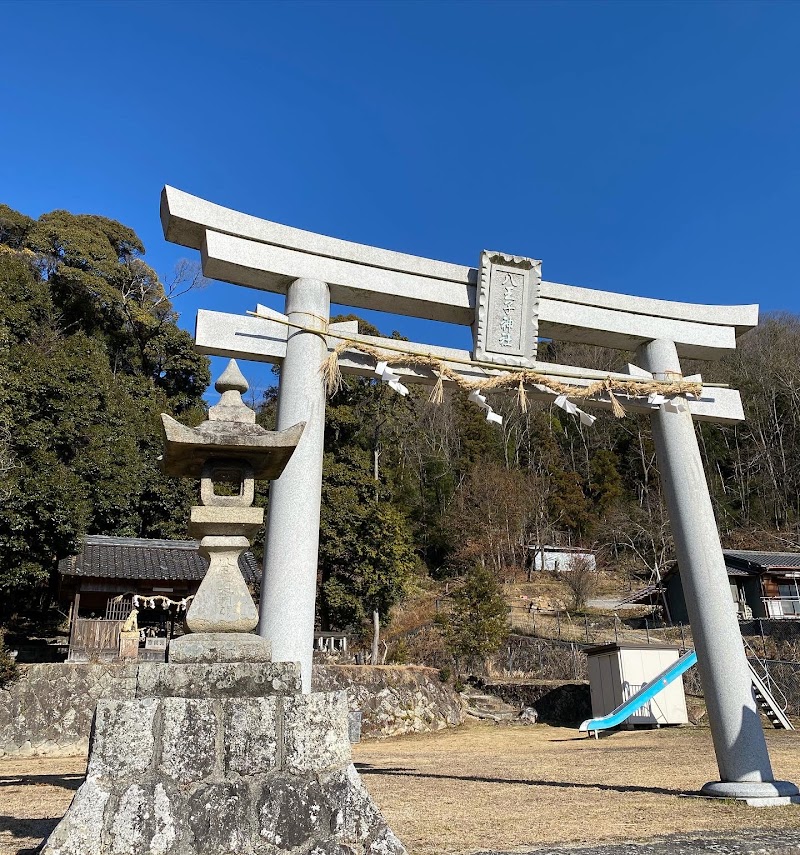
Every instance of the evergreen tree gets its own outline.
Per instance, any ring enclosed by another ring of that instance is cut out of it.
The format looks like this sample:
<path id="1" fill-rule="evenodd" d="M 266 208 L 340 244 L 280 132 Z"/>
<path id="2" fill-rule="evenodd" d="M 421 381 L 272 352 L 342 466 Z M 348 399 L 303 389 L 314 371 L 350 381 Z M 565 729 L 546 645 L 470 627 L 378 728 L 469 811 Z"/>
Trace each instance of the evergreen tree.
<path id="1" fill-rule="evenodd" d="M 598 514 L 603 517 L 623 495 L 623 486 L 619 468 L 619 462 L 613 451 L 606 449 L 600 449 L 592 455 L 590 466 L 591 487 L 590 494 Z"/>
<path id="2" fill-rule="evenodd" d="M 162 449 L 159 415 L 162 410 L 198 422 L 203 416 L 202 394 L 209 380 L 207 359 L 194 352 L 192 337 L 177 328 L 171 302 L 154 272 L 142 262 L 143 246 L 133 231 L 107 218 L 54 212 L 35 221 L 0 205 L 0 475 L 0 609 L 4 614 L 46 602 L 49 581 L 54 583 L 57 560 L 77 551 L 83 533 L 147 536 L 184 536 L 193 485 L 161 475 L 157 461 Z"/>
<path id="3" fill-rule="evenodd" d="M 452 592 L 450 610 L 437 616 L 437 622 L 442 630 L 446 647 L 454 658 L 457 668 L 464 662 L 470 668 L 485 659 L 502 645 L 509 633 L 508 607 L 497 579 L 484 565 L 476 564 L 466 574 L 463 585 Z"/>

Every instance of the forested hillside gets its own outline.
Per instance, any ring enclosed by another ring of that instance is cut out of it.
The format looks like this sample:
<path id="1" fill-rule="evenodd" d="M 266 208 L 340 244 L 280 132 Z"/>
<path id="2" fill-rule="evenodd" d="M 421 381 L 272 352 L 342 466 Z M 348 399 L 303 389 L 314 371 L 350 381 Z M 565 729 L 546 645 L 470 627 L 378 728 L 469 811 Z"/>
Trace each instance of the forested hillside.
<path id="1" fill-rule="evenodd" d="M 601 565 L 647 578 L 674 557 L 647 416 L 631 415 L 619 420 L 604 412 L 590 429 L 556 407 L 535 404 L 521 413 L 512 396 L 494 395 L 490 404 L 505 416 L 502 428 L 486 423 L 483 412 L 458 393 L 448 394 L 440 407 L 428 403 L 428 389 L 414 387 L 406 399 L 372 381 L 350 378 L 328 404 L 321 558 L 321 617 L 334 628 L 365 621 L 373 608 L 384 615 L 420 573 L 441 579 L 462 574 L 482 562 L 502 580 L 524 569 L 524 544 L 559 542 L 586 545 L 597 551 Z M 764 318 L 760 326 L 740 340 L 738 349 L 719 363 L 686 363 L 685 371 L 741 389 L 747 420 L 737 426 L 697 425 L 697 429 L 724 545 L 737 548 L 800 549 L 800 318 L 783 315 Z M 540 347 L 541 360 L 602 369 L 617 369 L 633 355 L 584 346 L 550 343 Z"/>
<path id="2" fill-rule="evenodd" d="M 602 565 L 647 579 L 673 558 L 669 527 L 660 486 L 648 417 L 629 414 L 622 420 L 604 412 L 590 429 L 557 408 L 535 403 L 523 414 L 512 396 L 493 395 L 491 405 L 504 416 L 502 428 L 486 423 L 483 412 L 459 394 L 448 394 L 439 407 L 428 402 L 428 389 L 414 387 L 406 398 L 371 380 L 349 378 L 328 404 L 320 577 L 320 614 L 323 626 L 365 625 L 373 608 L 383 618 L 422 573 L 439 580 L 459 576 L 477 564 L 486 564 L 501 581 L 525 570 L 525 544 L 567 542 L 595 549 Z M 741 389 L 747 420 L 736 426 L 698 424 L 697 429 L 724 546 L 782 550 L 800 549 L 800 321 L 790 314 L 763 318 L 760 326 L 739 341 L 739 349 L 718 363 L 686 363 L 684 370 Z M 615 371 L 633 355 L 569 344 L 547 343 L 540 348 L 541 360 Z M 269 398 L 262 413 L 267 425 L 274 401 Z M 362 332 L 378 332 L 362 322 Z"/>
<path id="3" fill-rule="evenodd" d="M 158 415 L 163 410 L 194 424 L 203 418 L 209 365 L 178 326 L 170 297 L 192 284 L 194 272 L 185 269 L 167 286 L 143 260 L 144 248 L 133 230 L 107 218 L 56 211 L 34 220 L 0 205 L 0 611 L 42 601 L 58 559 L 73 551 L 82 533 L 183 537 L 194 485 L 160 475 L 157 464 L 161 443 Z M 491 405 L 505 417 L 502 428 L 486 423 L 483 412 L 457 393 L 447 394 L 441 406 L 428 403 L 428 389 L 416 387 L 406 399 L 374 381 L 349 378 L 328 404 L 320 562 L 320 622 L 325 627 L 364 626 L 375 611 L 385 621 L 393 604 L 428 577 L 442 581 L 483 563 L 499 579 L 524 569 L 524 545 L 559 540 L 593 547 L 608 566 L 644 574 L 663 567 L 673 554 L 647 417 L 603 415 L 588 429 L 559 409 L 535 403 L 523 414 L 511 396 L 492 395 Z M 767 317 L 722 363 L 684 366 L 741 389 L 748 421 L 736 426 L 701 425 L 698 430 L 724 544 L 744 548 L 800 549 L 800 319 L 790 315 Z M 550 342 L 539 349 L 542 360 L 614 370 L 631 355 Z M 262 403 L 260 419 L 269 426 L 274 408 L 274 389 Z M 362 322 L 362 332 L 378 332 Z"/>
<path id="4" fill-rule="evenodd" d="M 85 532 L 139 536 L 185 536 L 192 484 L 162 476 L 155 460 L 161 451 L 159 413 L 166 410 L 185 420 L 202 419 L 202 396 L 209 379 L 207 359 L 195 353 L 191 336 L 177 328 L 168 290 L 143 260 L 144 248 L 134 231 L 108 218 L 55 211 L 33 220 L 0 204 L 0 615 L 44 603 L 57 560 L 75 551 L 80 536 Z M 193 272 L 185 268 L 178 272 L 172 290 L 192 286 Z"/>

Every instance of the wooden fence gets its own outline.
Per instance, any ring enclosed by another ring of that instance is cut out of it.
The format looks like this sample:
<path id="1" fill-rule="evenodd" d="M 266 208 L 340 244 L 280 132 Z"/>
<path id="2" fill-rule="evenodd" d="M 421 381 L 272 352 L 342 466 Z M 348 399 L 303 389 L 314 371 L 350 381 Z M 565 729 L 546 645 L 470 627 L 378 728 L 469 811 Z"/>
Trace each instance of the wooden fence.
<path id="1" fill-rule="evenodd" d="M 106 608 L 105 618 L 108 620 L 125 620 L 130 615 L 132 608 L 132 598 L 129 597 L 118 600 L 113 598 L 108 600 Z"/>
<path id="2" fill-rule="evenodd" d="M 120 633 L 124 620 L 88 619 L 78 619 L 74 621 L 70 645 L 69 660 L 77 659 L 107 658 L 118 655 Z"/>

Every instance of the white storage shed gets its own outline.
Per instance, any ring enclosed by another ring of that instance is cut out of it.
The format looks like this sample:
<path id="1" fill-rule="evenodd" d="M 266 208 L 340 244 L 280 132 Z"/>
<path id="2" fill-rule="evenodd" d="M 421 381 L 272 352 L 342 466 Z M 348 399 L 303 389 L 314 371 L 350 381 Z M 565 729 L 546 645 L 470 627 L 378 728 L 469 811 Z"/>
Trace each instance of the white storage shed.
<path id="1" fill-rule="evenodd" d="M 677 661 L 681 654 L 680 647 L 666 645 L 622 644 L 613 643 L 587 649 L 588 666 L 593 717 L 597 718 L 611 713 L 671 665 Z M 678 677 L 625 721 L 623 726 L 646 725 L 652 726 L 686 724 L 688 720 L 682 676 Z"/>

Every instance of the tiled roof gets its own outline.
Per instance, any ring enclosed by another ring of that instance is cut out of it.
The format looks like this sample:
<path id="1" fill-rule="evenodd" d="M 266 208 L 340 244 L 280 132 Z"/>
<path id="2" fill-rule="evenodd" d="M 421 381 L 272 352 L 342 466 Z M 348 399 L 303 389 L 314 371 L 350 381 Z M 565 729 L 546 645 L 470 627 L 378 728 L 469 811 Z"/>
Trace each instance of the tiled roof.
<path id="1" fill-rule="evenodd" d="M 201 581 L 207 570 L 207 562 L 198 554 L 198 541 L 166 540 L 89 535 L 85 537 L 83 550 L 81 554 L 63 559 L 59 562 L 59 572 L 66 576 L 80 576 L 111 579 Z M 248 551 L 240 555 L 239 566 L 247 583 L 260 582 L 261 571 L 253 554 Z"/>
<path id="2" fill-rule="evenodd" d="M 785 569 L 800 570 L 800 552 L 776 552 L 741 550 L 724 550 L 725 558 L 732 558 L 763 569 Z"/>
<path id="3" fill-rule="evenodd" d="M 750 568 L 746 569 L 739 567 L 733 565 L 730 561 L 726 561 L 726 572 L 729 577 L 743 577 L 747 578 L 760 575 L 758 568 Z"/>
<path id="4" fill-rule="evenodd" d="M 654 596 L 658 593 L 659 589 L 658 585 L 649 585 L 631 594 L 618 602 L 617 606 L 626 605 L 631 605 L 639 603 L 650 602 Z"/>

